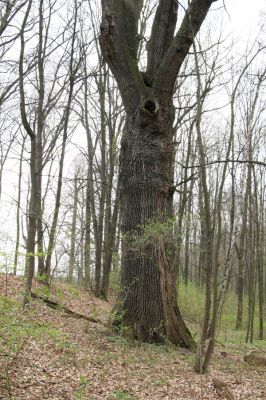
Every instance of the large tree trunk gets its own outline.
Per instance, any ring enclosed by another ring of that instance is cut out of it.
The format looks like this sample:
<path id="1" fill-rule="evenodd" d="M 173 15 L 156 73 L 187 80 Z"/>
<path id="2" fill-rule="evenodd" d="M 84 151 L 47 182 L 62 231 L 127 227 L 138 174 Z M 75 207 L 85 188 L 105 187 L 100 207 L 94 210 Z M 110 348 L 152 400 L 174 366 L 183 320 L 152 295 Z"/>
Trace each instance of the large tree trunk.
<path id="1" fill-rule="evenodd" d="M 187 347 L 193 347 L 194 342 L 189 332 L 185 327 L 176 303 L 176 278 L 172 260 L 172 223 L 173 211 L 172 207 L 174 188 L 171 178 L 172 156 L 173 149 L 172 138 L 173 108 L 171 103 L 158 111 L 155 103 L 148 99 L 134 115 L 128 115 L 121 146 L 120 173 L 121 217 L 123 241 L 122 262 L 122 292 L 119 309 L 121 322 L 131 329 L 132 333 L 135 337 L 149 341 L 161 341 L 165 335 L 175 344 L 181 344 Z"/>
<path id="2" fill-rule="evenodd" d="M 146 340 L 161 340 L 164 334 L 174 343 L 193 348 L 194 342 L 181 317 L 176 302 L 176 286 L 172 255 L 172 229 L 171 225 L 173 193 L 175 189 L 171 179 L 173 152 L 173 125 L 174 115 L 172 101 L 176 79 L 196 35 L 209 10 L 213 0 L 192 0 L 176 33 L 176 28 L 178 3 L 174 0 L 159 0 L 153 21 L 149 40 L 147 44 L 147 65 L 144 73 L 139 70 L 137 58 L 139 42 L 138 27 L 143 4 L 143 0 L 102 0 L 102 19 L 100 40 L 104 59 L 108 64 L 117 81 L 127 116 L 124 134 L 121 145 L 120 174 L 121 217 L 123 241 L 122 248 L 122 291 L 117 318 L 125 325 L 131 329 L 134 336 Z"/>

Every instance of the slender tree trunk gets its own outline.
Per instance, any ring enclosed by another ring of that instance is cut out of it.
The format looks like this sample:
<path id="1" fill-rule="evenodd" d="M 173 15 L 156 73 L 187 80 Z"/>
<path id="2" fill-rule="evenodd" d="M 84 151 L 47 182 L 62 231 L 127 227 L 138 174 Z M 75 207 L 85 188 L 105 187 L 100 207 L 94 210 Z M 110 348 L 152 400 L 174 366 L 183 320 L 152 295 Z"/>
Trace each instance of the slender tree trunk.
<path id="1" fill-rule="evenodd" d="M 177 230 L 176 228 L 177 236 L 176 244 L 175 259 L 175 263 L 177 271 L 177 279 L 179 283 L 179 277 L 181 265 L 181 251 L 183 239 L 182 231 L 183 221 L 186 206 L 188 197 L 187 190 L 187 185 L 188 171 L 187 166 L 189 165 L 191 156 L 192 136 L 194 123 L 192 123 L 190 127 L 188 141 L 188 147 L 185 164 L 185 168 L 184 175 L 182 179 L 184 182 L 182 195 L 180 196 L 180 200 L 177 215 Z"/>
<path id="2" fill-rule="evenodd" d="M 233 251 L 234 237 L 235 215 L 235 211 L 236 207 L 235 200 L 235 177 L 234 162 L 231 169 L 232 184 L 231 182 L 231 202 L 230 215 L 230 219 L 229 242 L 226 254 L 225 263 L 223 274 L 222 284 L 221 289 L 219 294 L 217 315 L 220 319 L 222 312 L 222 307 L 223 307 L 231 280 L 231 276 L 232 266 L 231 258 Z M 234 155 L 234 138 L 232 141 L 232 155 Z"/>
<path id="3" fill-rule="evenodd" d="M 192 180 L 190 185 L 188 199 L 187 211 L 186 216 L 185 239 L 185 245 L 184 266 L 184 282 L 187 287 L 189 280 L 189 270 L 190 252 L 190 248 L 189 244 L 190 240 L 191 225 L 192 217 L 191 218 L 192 210 L 192 201 L 193 187 L 195 182 L 196 181 Z"/>
<path id="4" fill-rule="evenodd" d="M 245 249 L 246 231 L 247 225 L 248 203 L 248 181 L 247 181 L 243 207 L 242 210 L 242 220 L 241 229 L 240 233 L 239 246 L 235 242 L 235 249 L 237 254 L 238 262 L 237 286 L 237 306 L 236 327 L 237 330 L 241 330 L 243 321 L 243 309 L 244 275 L 244 263 Z"/>
<path id="5" fill-rule="evenodd" d="M 260 226 L 259 227 L 259 233 L 258 256 L 258 287 L 259 309 L 259 339 L 263 341 L 264 335 L 264 287 L 265 285 L 263 273 L 264 257 L 265 256 L 264 251 L 264 224 L 263 225 L 264 217 L 264 212 L 263 201 L 262 201 Z M 265 198 L 263 197 L 266 194 L 262 194 L 261 198 Z"/>
<path id="6" fill-rule="evenodd" d="M 38 262 L 38 272 L 40 276 L 43 276 L 45 272 L 45 263 L 43 239 L 43 225 L 42 216 L 43 212 L 42 205 L 42 179 L 43 157 L 43 140 L 44 114 L 43 106 L 44 104 L 45 87 L 44 68 L 44 60 L 43 37 L 43 27 L 44 23 L 43 8 L 43 0 L 40 0 L 39 5 L 39 28 L 38 51 L 38 83 L 39 87 L 38 94 L 37 127 L 36 142 L 36 167 L 37 195 L 36 199 L 37 217 L 37 240 Z"/>
<path id="7" fill-rule="evenodd" d="M 254 216 L 253 211 L 254 213 L 253 203 L 252 198 L 250 198 L 249 211 L 249 219 L 247 236 L 248 238 L 247 258 L 248 276 L 248 321 L 246 337 L 246 343 L 253 343 L 254 335 L 254 322 L 255 302 L 255 298 L 256 288 L 255 284 L 256 280 L 256 275 L 255 252 L 255 235 L 253 222 Z"/>
<path id="8" fill-rule="evenodd" d="M 116 261 L 113 260 L 112 270 L 115 272 L 117 271 L 120 264 L 119 256 L 121 253 L 121 219 L 120 206 L 118 210 L 117 224 L 116 228 L 114 244 L 114 248 L 113 255 L 115 255 L 115 257 Z"/>
<path id="9" fill-rule="evenodd" d="M 35 138 L 31 138 L 31 155 L 30 164 L 31 184 L 30 199 L 29 203 L 28 218 L 28 228 L 26 246 L 26 254 L 25 277 L 25 291 L 24 295 L 23 306 L 25 307 L 29 301 L 31 292 L 32 282 L 34 276 L 35 266 L 35 245 L 37 213 L 36 200 L 37 190 L 37 186 L 35 168 L 35 158 L 36 154 L 35 147 Z"/>
<path id="10" fill-rule="evenodd" d="M 262 270 L 263 272 L 262 261 L 262 252 L 263 254 L 261 243 L 262 245 L 261 237 L 260 216 L 260 212 L 258 194 L 258 185 L 257 178 L 253 167 L 254 194 L 254 212 L 255 216 L 254 233 L 255 263 L 254 263 L 258 269 L 254 272 L 257 273 L 258 291 L 259 325 L 259 340 L 263 339 L 263 275 Z M 256 280 L 254 283 L 254 306 L 256 303 L 255 295 L 256 289 Z"/>
<path id="11" fill-rule="evenodd" d="M 31 8 L 32 4 L 32 0 L 29 0 L 27 9 L 23 21 L 20 33 L 20 43 L 21 45 L 19 63 L 19 80 L 20 102 L 20 113 L 23 126 L 30 140 L 31 149 L 30 150 L 30 176 L 31 180 L 30 197 L 28 212 L 27 230 L 26 251 L 25 276 L 25 290 L 23 300 L 23 307 L 25 307 L 29 301 L 31 292 L 32 282 L 34 276 L 35 264 L 35 248 L 36 226 L 37 211 L 36 202 L 37 190 L 36 167 L 35 163 L 36 159 L 36 137 L 31 127 L 27 117 L 24 84 L 24 68 L 23 64 L 24 62 L 25 42 L 24 35 L 25 29 Z"/>
<path id="12" fill-rule="evenodd" d="M 87 141 L 88 166 L 87 187 L 87 192 L 86 196 L 87 200 L 87 207 L 86 218 L 90 218 L 92 220 L 92 224 L 94 236 L 95 250 L 95 267 L 94 286 L 95 294 L 100 295 L 101 273 L 102 249 L 103 221 L 100 223 L 97 217 L 96 204 L 95 205 L 94 164 L 95 150 L 93 144 L 89 120 L 89 108 L 88 99 L 89 93 L 88 80 L 84 79 L 84 118 L 82 121 L 84 127 L 86 131 Z M 90 271 L 90 256 L 89 247 L 87 247 L 87 254 L 86 261 L 88 268 L 86 266 L 87 273 Z M 102 220 L 103 219 L 104 213 L 104 207 L 103 196 L 100 195 L 101 200 L 100 211 Z M 84 71 L 86 77 L 87 75 L 87 66 L 86 59 L 84 59 Z M 87 230 L 87 245 L 89 246 L 89 240 L 90 236 Z M 90 228 L 89 222 L 85 225 Z M 99 225 L 101 229 L 99 234 Z M 105 182 L 101 183 L 105 185 Z"/>
<path id="13" fill-rule="evenodd" d="M 22 172 L 23 156 L 26 137 L 24 137 L 22 142 L 20 158 L 19 163 L 19 169 L 18 190 L 17 204 L 16 219 L 16 229 L 17 227 L 16 236 L 15 252 L 14 259 L 14 267 L 13 272 L 15 276 L 17 272 L 18 257 L 20 238 L 20 217 L 21 197 L 21 190 Z"/>
<path id="14" fill-rule="evenodd" d="M 117 223 L 118 211 L 118 194 L 115 200 L 115 202 L 112 217 L 112 218 L 108 227 L 108 229 L 106 247 L 104 259 L 102 276 L 101 289 L 101 296 L 105 299 L 107 299 L 108 295 L 109 286 L 110 270 L 111 272 L 112 259 L 114 248 L 115 235 Z"/>
<path id="15" fill-rule="evenodd" d="M 71 231 L 71 237 L 70 250 L 69 261 L 68 280 L 69 282 L 73 282 L 73 277 L 74 269 L 76 258 L 76 239 L 77 241 L 76 234 L 77 213 L 78 199 L 78 187 L 77 174 L 74 179 L 74 189 L 73 210 L 72 216 Z"/>
<path id="16" fill-rule="evenodd" d="M 84 282 L 84 230 L 85 232 L 84 225 L 85 220 L 84 215 L 84 206 L 85 200 L 84 191 L 83 187 L 81 192 L 82 196 L 81 210 L 80 221 L 80 230 L 81 234 L 80 241 L 80 255 L 79 259 L 78 278 L 78 283 L 81 284 Z"/>
<path id="17" fill-rule="evenodd" d="M 68 135 L 68 128 L 74 89 L 75 84 L 76 74 L 78 70 L 78 64 L 74 66 L 74 53 L 76 37 L 77 13 L 77 5 L 75 1 L 75 9 L 74 18 L 73 33 L 71 43 L 71 49 L 69 65 L 69 88 L 67 101 L 65 111 L 59 125 L 61 125 L 62 123 L 63 129 L 62 146 L 59 163 L 59 167 L 58 178 L 55 201 L 55 206 L 53 216 L 52 223 L 49 236 L 46 261 L 45 266 L 46 283 L 48 286 L 50 279 L 51 271 L 52 257 L 55 245 L 57 227 L 61 200 L 61 196 L 63 181 L 63 171 L 64 167 L 65 155 L 66 148 Z"/>
<path id="18" fill-rule="evenodd" d="M 202 246 L 200 250 L 204 253 L 205 290 L 204 315 L 201 332 L 200 342 L 198 348 L 195 360 L 195 371 L 199 373 L 205 372 L 207 358 L 204 349 L 210 323 L 212 299 L 213 259 L 213 229 L 211 215 L 211 209 L 210 192 L 208 186 L 206 164 L 206 156 L 204 144 L 202 136 L 201 117 L 202 119 L 203 101 L 201 98 L 202 85 L 195 43 L 193 41 L 193 47 L 194 51 L 197 76 L 197 104 L 196 123 L 195 123 L 197 135 L 197 143 L 199 151 L 199 161 L 200 165 L 199 170 L 200 182 L 203 198 L 200 202 L 201 233 L 202 237 Z"/>
<path id="19" fill-rule="evenodd" d="M 107 158 L 109 162 L 109 172 L 106 171 L 106 180 L 108 176 L 108 181 L 106 182 L 105 223 L 104 233 L 105 241 L 102 272 L 101 291 L 101 296 L 107 300 L 109 287 L 109 281 L 112 262 L 117 224 L 119 205 L 119 197 L 117 187 L 115 189 L 115 195 L 114 204 L 112 208 L 112 197 L 114 186 L 114 179 L 116 155 L 117 150 L 116 145 L 116 139 L 115 135 L 116 129 L 119 133 L 123 123 L 123 119 L 121 119 L 117 127 L 117 117 L 113 117 L 112 114 L 117 111 L 117 104 L 113 97 L 113 88 L 110 88 L 110 76 L 108 76 L 107 84 L 108 90 L 109 113 L 108 118 L 109 148 L 108 157 Z"/>
<path id="20" fill-rule="evenodd" d="M 101 292 L 101 284 L 102 264 L 103 254 L 102 256 L 103 248 L 104 220 L 105 212 L 106 188 L 107 181 L 106 160 L 106 117 L 105 100 L 106 94 L 107 74 L 106 65 L 105 63 L 100 73 L 100 78 L 97 84 L 99 91 L 100 108 L 101 116 L 101 167 L 100 172 L 101 188 L 99 206 L 99 211 L 97 232 L 96 245 L 96 252 L 95 275 L 95 292 L 96 296 L 100 296 Z"/>
<path id="21" fill-rule="evenodd" d="M 91 268 L 90 261 L 90 246 L 91 224 L 91 202 L 90 198 L 91 194 L 90 187 L 90 175 L 91 174 L 87 173 L 86 190 L 86 198 L 85 219 L 85 233 L 84 254 L 84 265 L 85 283 L 85 287 L 88 288 L 90 284 L 91 277 L 90 268 Z"/>
<path id="22" fill-rule="evenodd" d="M 199 245 L 198 266 L 198 285 L 199 289 L 204 287 L 205 277 L 206 279 L 205 274 L 204 267 L 206 264 L 206 252 L 202 249 L 204 249 L 204 234 L 205 230 L 204 223 L 204 218 L 201 218 L 201 213 L 203 209 L 203 200 L 202 185 L 199 185 L 199 204 L 200 224 L 200 234 Z"/>

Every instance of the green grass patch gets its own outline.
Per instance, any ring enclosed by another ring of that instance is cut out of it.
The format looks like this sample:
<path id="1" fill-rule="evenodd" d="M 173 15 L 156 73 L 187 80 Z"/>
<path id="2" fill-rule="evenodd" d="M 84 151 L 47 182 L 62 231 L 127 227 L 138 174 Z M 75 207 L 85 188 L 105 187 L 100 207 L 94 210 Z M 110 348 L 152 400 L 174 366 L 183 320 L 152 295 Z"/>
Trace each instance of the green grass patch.
<path id="1" fill-rule="evenodd" d="M 127 400 L 137 400 L 137 398 L 128 392 L 126 391 L 113 391 L 112 396 L 111 394 L 110 400 L 116 399 Z"/>
<path id="2" fill-rule="evenodd" d="M 25 312 L 23 312 L 21 304 L 14 300 L 0 295 L 0 347 L 7 357 L 12 357 L 21 350 L 28 338 L 32 337 L 41 342 L 46 342 L 48 337 L 54 340 L 56 348 L 62 349 L 66 347 L 68 342 L 68 338 L 66 334 L 49 324 L 38 319 L 38 315 L 34 309 L 30 309 Z"/>
<path id="3" fill-rule="evenodd" d="M 235 345 L 244 345 L 248 348 L 252 348 L 255 346 L 263 348 L 266 344 L 266 340 L 258 340 L 259 323 L 258 314 L 258 307 L 255 308 L 254 329 L 254 341 L 252 345 L 245 344 L 246 334 L 246 329 L 248 317 L 248 300 L 247 296 L 244 296 L 243 307 L 243 329 L 238 331 L 235 329 L 237 306 L 237 297 L 235 293 L 230 290 L 223 307 L 221 318 L 218 324 L 218 329 L 217 331 L 218 335 L 217 340 L 223 343 Z M 199 331 L 201 322 L 202 322 L 204 313 L 204 305 L 205 297 L 204 290 L 196 287 L 193 283 L 189 283 L 187 287 L 181 282 L 178 289 L 178 302 L 183 315 L 191 323 L 192 330 Z M 266 333 L 266 321 L 263 325 Z"/>

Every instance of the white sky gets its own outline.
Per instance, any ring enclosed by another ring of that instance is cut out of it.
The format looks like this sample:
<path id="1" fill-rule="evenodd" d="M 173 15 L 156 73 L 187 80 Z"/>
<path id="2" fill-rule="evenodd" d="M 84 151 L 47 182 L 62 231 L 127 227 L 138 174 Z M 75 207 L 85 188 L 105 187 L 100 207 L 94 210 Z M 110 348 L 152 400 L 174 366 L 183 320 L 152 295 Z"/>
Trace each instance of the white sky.
<path id="1" fill-rule="evenodd" d="M 265 13 L 264 21 L 266 25 L 266 0 L 225 0 L 224 3 L 229 14 L 231 19 L 231 23 L 232 27 L 235 31 L 236 35 L 244 36 L 248 36 L 258 26 L 260 21 L 262 21 L 262 13 Z M 219 0 L 220 3 L 223 0 Z M 218 5 L 218 1 L 216 4 Z"/>
<path id="2" fill-rule="evenodd" d="M 259 26 L 264 21 L 266 27 L 266 0 L 219 0 L 213 4 L 213 9 L 220 8 L 224 16 L 224 20 L 227 21 L 226 27 L 233 35 L 239 42 L 246 43 L 250 35 L 254 37 L 254 33 L 259 30 Z M 8 174 L 8 182 L 6 181 L 7 175 L 4 173 L 3 180 L 3 200 L 5 201 L 0 202 L 0 230 L 4 228 L 9 232 L 15 230 L 15 226 L 13 216 L 10 207 L 10 202 L 14 194 L 14 190 L 13 185 L 16 185 L 17 181 L 17 177 L 15 172 L 10 175 L 10 171 L 17 170 L 14 166 L 14 161 L 10 163 L 7 163 L 5 172 Z M 223 3 L 225 6 L 228 14 L 228 16 L 223 8 Z"/>

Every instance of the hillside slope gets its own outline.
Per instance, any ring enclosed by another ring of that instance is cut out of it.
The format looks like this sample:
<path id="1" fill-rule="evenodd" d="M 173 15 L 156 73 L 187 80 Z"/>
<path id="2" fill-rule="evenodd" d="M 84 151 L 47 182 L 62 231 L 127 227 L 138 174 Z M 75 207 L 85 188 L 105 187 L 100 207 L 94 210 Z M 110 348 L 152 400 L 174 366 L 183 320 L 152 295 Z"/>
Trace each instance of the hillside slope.
<path id="1" fill-rule="evenodd" d="M 33 300 L 23 314 L 20 306 L 24 281 L 19 277 L 0 275 L 0 399 L 31 400 L 70 400 L 75 399 L 98 400 L 112 400 L 116 399 L 133 400 L 149 399 L 153 400 L 166 399 L 177 400 L 208 399 L 217 400 L 225 397 L 217 392 L 216 378 L 226 382 L 235 399 L 266 399 L 265 369 L 248 367 L 243 360 L 243 355 L 229 348 L 217 348 L 210 374 L 201 377 L 193 372 L 193 355 L 172 347 L 137 343 L 114 334 L 106 324 L 112 308 L 112 304 L 97 299 L 88 291 L 69 285 L 55 284 L 50 293 L 45 293 L 35 284 L 34 291 L 42 295 L 47 295 L 75 312 L 100 319 L 103 323 L 92 323 L 82 319 L 77 319 L 67 314 L 60 308 L 55 310 L 48 307 L 41 301 Z"/>

